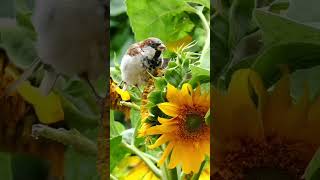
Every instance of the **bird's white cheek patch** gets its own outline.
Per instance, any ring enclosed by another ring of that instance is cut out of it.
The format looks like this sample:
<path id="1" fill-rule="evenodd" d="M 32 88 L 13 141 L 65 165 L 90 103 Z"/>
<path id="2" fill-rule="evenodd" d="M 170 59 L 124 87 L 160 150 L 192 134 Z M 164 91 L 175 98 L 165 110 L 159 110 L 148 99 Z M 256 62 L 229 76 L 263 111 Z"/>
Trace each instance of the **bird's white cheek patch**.
<path id="1" fill-rule="evenodd" d="M 156 50 L 149 46 L 145 47 L 141 50 L 143 50 L 142 55 L 145 56 L 146 56 L 151 59 L 152 58 L 153 58 L 156 51 Z"/>

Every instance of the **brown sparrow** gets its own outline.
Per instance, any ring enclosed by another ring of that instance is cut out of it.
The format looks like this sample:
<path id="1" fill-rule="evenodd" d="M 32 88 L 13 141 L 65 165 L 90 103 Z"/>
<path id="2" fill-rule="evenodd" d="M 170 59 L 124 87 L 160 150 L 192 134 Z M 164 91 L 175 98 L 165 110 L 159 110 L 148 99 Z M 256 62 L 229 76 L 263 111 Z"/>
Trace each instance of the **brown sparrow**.
<path id="1" fill-rule="evenodd" d="M 146 83 L 149 77 L 148 73 L 153 74 L 155 69 L 162 66 L 163 61 L 162 54 L 166 48 L 162 41 L 158 38 L 150 37 L 150 38 L 134 44 L 130 46 L 126 53 L 123 57 L 121 63 L 121 67 L 120 65 L 122 80 L 124 84 L 123 90 L 126 90 L 128 85 L 133 85 L 137 87 Z"/>

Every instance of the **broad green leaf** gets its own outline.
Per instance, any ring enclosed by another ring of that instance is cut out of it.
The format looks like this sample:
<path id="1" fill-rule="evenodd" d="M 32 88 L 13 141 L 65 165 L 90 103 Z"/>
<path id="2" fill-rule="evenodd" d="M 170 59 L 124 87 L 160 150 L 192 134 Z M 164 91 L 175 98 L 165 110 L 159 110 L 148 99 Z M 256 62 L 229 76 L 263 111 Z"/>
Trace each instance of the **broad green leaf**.
<path id="1" fill-rule="evenodd" d="M 25 81 L 18 87 L 18 91 L 21 96 L 29 103 L 33 105 L 34 108 L 39 121 L 45 124 L 49 124 L 64 120 L 64 112 L 62 106 L 61 101 L 59 96 L 53 92 L 52 92 L 47 96 L 42 95 L 40 89 L 32 86 L 31 87 L 30 83 Z"/>
<path id="2" fill-rule="evenodd" d="M 212 20 L 211 29 L 215 30 L 211 31 L 211 48 L 212 53 L 210 54 L 211 60 L 213 64 L 213 69 L 211 69 L 213 76 L 213 77 L 217 77 L 225 65 L 229 62 L 230 58 L 230 51 L 228 46 L 229 28 L 229 24 L 228 20 L 224 17 L 220 15 L 216 15 Z"/>
<path id="3" fill-rule="evenodd" d="M 98 105 L 94 96 L 91 90 L 86 83 L 79 80 L 74 79 L 70 79 L 63 84 L 59 92 L 65 114 L 65 119 L 70 126 L 77 129 L 81 131 L 86 129 L 90 129 L 96 125 L 100 118 L 100 111 Z"/>
<path id="4" fill-rule="evenodd" d="M 5 179 L 6 180 L 13 180 L 13 177 L 11 167 L 11 155 L 7 153 L 1 152 L 0 153 L 0 174 L 1 178 Z"/>
<path id="5" fill-rule="evenodd" d="M 122 143 L 122 137 L 120 136 L 116 136 L 118 137 L 111 138 L 110 141 L 110 147 L 113 147 L 111 148 L 110 149 L 110 172 L 112 172 L 112 171 L 116 166 L 125 156 L 128 152 L 128 150 L 122 146 L 121 141 Z"/>
<path id="6" fill-rule="evenodd" d="M 320 5 L 320 1 L 318 0 L 302 0 L 304 1 L 298 0 L 290 0 L 290 5 L 287 14 L 288 17 L 300 22 L 305 22 L 303 23 L 312 22 L 320 22 L 320 13 L 319 9 Z"/>
<path id="7" fill-rule="evenodd" d="M 85 156 L 74 151 L 70 148 L 69 148 L 65 154 L 65 179 L 70 180 L 100 180 L 100 178 L 97 171 L 96 164 L 96 157 Z"/>
<path id="8" fill-rule="evenodd" d="M 161 39 L 164 43 L 178 40 L 190 34 L 194 27 L 194 23 L 190 20 L 189 15 L 185 12 L 190 11 L 191 7 L 185 2 L 180 0 L 142 0 L 138 1 L 134 0 L 127 0 L 126 3 L 127 7 L 127 11 L 132 29 L 135 35 L 136 40 L 139 41 L 145 39 L 149 37 L 156 37 Z"/>
<path id="9" fill-rule="evenodd" d="M 281 13 L 281 11 L 284 11 L 288 9 L 290 2 L 289 4 L 289 0 L 277 0 L 275 1 L 270 5 L 269 10 L 270 11 L 274 13 Z"/>
<path id="10" fill-rule="evenodd" d="M 193 75 L 205 75 L 210 76 L 210 71 L 206 69 L 193 65 L 190 65 L 190 68 Z"/>
<path id="11" fill-rule="evenodd" d="M 90 156 L 86 156 L 77 152 L 72 149 L 74 148 L 68 148 L 65 153 L 65 159 L 64 163 L 65 169 L 65 179 L 68 180 L 100 180 L 97 170 L 97 157 Z M 94 141 L 97 141 L 98 131 L 99 128 L 94 127 L 96 128 L 89 129 L 82 132 L 81 134 L 85 136 Z"/>
<path id="12" fill-rule="evenodd" d="M 270 44 L 274 43 L 287 42 L 312 42 L 316 43 L 320 41 L 320 29 L 313 28 L 313 27 L 302 24 L 281 16 L 268 12 L 261 10 L 255 10 L 255 16 L 257 21 L 264 34 L 264 39 L 266 43 Z"/>
<path id="13" fill-rule="evenodd" d="M 37 55 L 36 50 L 34 45 L 35 45 L 34 33 L 31 31 L 25 28 L 19 27 L 16 28 L 11 30 L 1 31 L 0 29 L 1 37 L 1 42 L 0 47 L 3 47 L 6 51 L 7 52 L 10 59 L 13 63 L 19 67 L 24 69 L 28 67 L 37 57 Z"/>
<path id="14" fill-rule="evenodd" d="M 210 80 L 210 71 L 206 69 L 204 69 L 200 67 L 192 65 L 190 65 L 190 68 L 192 73 L 192 77 L 189 81 L 188 83 L 194 88 L 198 86 L 199 84 L 208 83 Z"/>
<path id="15" fill-rule="evenodd" d="M 265 84 L 269 86 L 279 78 L 281 74 L 280 71 L 280 67 L 283 65 L 288 65 L 290 70 L 293 70 L 307 68 L 316 65 L 320 64 L 319 58 L 320 58 L 320 44 L 309 43 L 305 43 L 301 42 L 299 43 L 285 43 L 274 45 L 268 48 L 257 58 L 255 62 L 251 67 L 260 74 L 264 80 Z"/>
<path id="16" fill-rule="evenodd" d="M 298 101 L 303 95 L 305 90 L 306 86 L 308 86 L 310 102 L 311 101 L 315 100 L 316 97 L 320 95 L 320 66 L 316 66 L 308 69 L 304 69 L 298 70 L 292 73 L 290 77 L 291 79 L 291 94 L 294 99 Z"/>
<path id="17" fill-rule="evenodd" d="M 310 161 L 308 166 L 307 167 L 303 176 L 304 179 L 309 180 L 316 180 L 320 178 L 320 151 L 318 148 L 318 150 L 315 154 L 312 160 Z"/>
<path id="18" fill-rule="evenodd" d="M 135 128 L 136 127 L 138 122 L 139 122 L 141 118 L 140 113 L 140 111 L 135 109 L 131 109 L 130 111 L 130 115 L 131 127 Z"/>
<path id="19" fill-rule="evenodd" d="M 255 0 L 233 0 L 232 5 L 230 9 L 229 24 L 230 22 L 229 41 L 229 47 L 231 48 L 235 46 L 240 40 L 241 38 L 245 36 L 249 29 L 253 14 L 253 10 L 255 7 Z"/>
<path id="20" fill-rule="evenodd" d="M 113 110 L 110 110 L 110 136 L 113 137 L 119 136 L 125 129 L 125 128 L 123 124 L 117 121 L 115 121 L 115 117 L 114 116 L 115 114 Z"/>
<path id="21" fill-rule="evenodd" d="M 206 83 L 210 82 L 210 76 L 206 75 L 196 75 L 198 76 L 194 76 L 190 79 L 188 83 L 194 88 L 195 88 L 200 84 Z"/>

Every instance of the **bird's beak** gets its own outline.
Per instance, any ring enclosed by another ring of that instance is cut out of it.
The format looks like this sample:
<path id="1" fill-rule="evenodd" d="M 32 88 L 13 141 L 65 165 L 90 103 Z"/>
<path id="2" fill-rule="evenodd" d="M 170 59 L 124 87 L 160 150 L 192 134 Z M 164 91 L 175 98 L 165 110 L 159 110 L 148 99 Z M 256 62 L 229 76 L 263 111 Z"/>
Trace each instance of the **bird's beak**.
<path id="1" fill-rule="evenodd" d="M 158 46 L 157 49 L 158 50 L 162 51 L 166 50 L 166 46 L 162 44 Z"/>

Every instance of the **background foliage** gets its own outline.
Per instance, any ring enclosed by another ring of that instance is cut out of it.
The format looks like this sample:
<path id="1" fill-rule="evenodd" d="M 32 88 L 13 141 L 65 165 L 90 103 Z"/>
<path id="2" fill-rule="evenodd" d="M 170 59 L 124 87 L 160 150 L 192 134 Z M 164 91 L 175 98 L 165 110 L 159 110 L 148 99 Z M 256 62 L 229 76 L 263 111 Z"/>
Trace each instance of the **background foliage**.
<path id="1" fill-rule="evenodd" d="M 319 95 L 319 73 L 320 57 L 319 38 L 320 28 L 319 24 L 320 12 L 318 8 L 320 2 L 315 0 L 308 0 L 304 1 L 294 0 L 216 0 L 214 3 L 215 11 L 212 17 L 212 33 L 213 39 L 212 43 L 213 53 L 211 57 L 214 61 L 213 72 L 213 78 L 214 86 L 224 89 L 226 89 L 229 83 L 231 74 L 237 69 L 242 68 L 251 68 L 258 72 L 262 77 L 266 87 L 272 88 L 274 84 L 280 77 L 284 67 L 289 69 L 292 84 L 291 91 L 291 96 L 297 101 L 302 95 L 307 84 L 311 92 L 310 97 L 311 101 L 315 100 L 315 97 Z M 317 153 L 306 172 L 305 179 L 319 179 L 319 153 Z"/>

